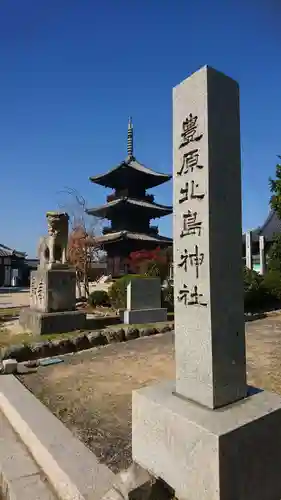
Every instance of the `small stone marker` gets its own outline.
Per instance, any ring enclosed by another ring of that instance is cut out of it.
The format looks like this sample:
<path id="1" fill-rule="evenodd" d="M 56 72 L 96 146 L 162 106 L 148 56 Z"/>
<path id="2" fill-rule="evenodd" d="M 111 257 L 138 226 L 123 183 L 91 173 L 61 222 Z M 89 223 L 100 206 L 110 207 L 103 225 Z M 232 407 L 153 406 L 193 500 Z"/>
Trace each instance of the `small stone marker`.
<path id="1" fill-rule="evenodd" d="M 252 233 L 253 232 L 249 231 L 247 232 L 246 233 L 246 266 L 248 269 L 252 269 L 253 268 L 252 251 Z"/>
<path id="2" fill-rule="evenodd" d="M 241 184 L 240 159 L 239 92 L 237 83 L 223 74 L 206 66 L 178 85 L 173 93 L 174 193 L 174 280 L 176 381 L 144 388 L 133 392 L 132 411 L 132 457 L 137 463 L 167 483 L 175 490 L 175 497 L 188 500 L 281 500 L 281 399 L 279 395 L 247 387 L 246 383 L 241 230 Z"/>
<path id="3" fill-rule="evenodd" d="M 1 372 L 4 374 L 12 374 L 16 372 L 17 371 L 17 367 L 18 365 L 17 360 L 13 359 L 6 359 L 2 361 L 2 367 Z"/>
<path id="4" fill-rule="evenodd" d="M 122 312 L 123 320 L 125 324 L 141 324 L 165 321 L 167 320 L 167 309 L 161 308 L 161 282 L 159 278 L 133 278 L 127 287 L 127 309 Z"/>

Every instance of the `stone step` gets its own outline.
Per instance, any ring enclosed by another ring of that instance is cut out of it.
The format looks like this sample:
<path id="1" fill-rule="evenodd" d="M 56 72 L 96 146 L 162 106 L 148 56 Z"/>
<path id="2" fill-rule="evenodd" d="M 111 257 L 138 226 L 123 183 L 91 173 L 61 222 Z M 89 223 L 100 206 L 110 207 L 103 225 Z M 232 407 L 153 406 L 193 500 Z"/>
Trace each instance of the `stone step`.
<path id="1" fill-rule="evenodd" d="M 40 500 L 57 500 L 57 497 L 53 491 L 48 481 L 46 476 L 33 459 L 25 446 L 14 431 L 5 416 L 0 411 L 0 498 L 4 500 L 35 500 L 40 498 Z"/>
<path id="2" fill-rule="evenodd" d="M 0 376 L 0 409 L 22 441 L 35 461 L 43 472 L 60 500 L 98 500 L 112 487 L 115 481 L 115 474 L 104 465 L 100 464 L 95 455 L 78 439 L 38 400 L 12 375 Z M 41 496 L 36 497 L 41 500 Z"/>

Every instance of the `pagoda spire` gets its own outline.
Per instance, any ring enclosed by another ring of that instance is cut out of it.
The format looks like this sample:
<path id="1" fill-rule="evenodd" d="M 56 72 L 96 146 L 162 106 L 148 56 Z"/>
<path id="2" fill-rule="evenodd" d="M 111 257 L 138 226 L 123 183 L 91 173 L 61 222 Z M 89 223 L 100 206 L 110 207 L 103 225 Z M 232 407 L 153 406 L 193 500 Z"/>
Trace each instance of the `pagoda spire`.
<path id="1" fill-rule="evenodd" d="M 133 128 L 132 119 L 133 118 L 129 117 L 128 127 L 127 144 L 127 153 L 129 158 L 132 158 L 133 156 Z"/>

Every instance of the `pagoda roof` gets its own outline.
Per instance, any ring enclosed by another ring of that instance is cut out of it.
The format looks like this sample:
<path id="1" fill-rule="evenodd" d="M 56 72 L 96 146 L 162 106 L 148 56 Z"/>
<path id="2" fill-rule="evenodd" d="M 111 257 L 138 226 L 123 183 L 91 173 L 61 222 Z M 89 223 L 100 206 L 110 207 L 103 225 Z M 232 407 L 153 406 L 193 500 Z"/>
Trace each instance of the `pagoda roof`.
<path id="1" fill-rule="evenodd" d="M 97 243 L 103 244 L 107 244 L 114 243 L 118 241 L 127 240 L 137 240 L 157 243 L 161 245 L 162 244 L 172 243 L 172 238 L 170 238 L 158 235 L 151 235 L 142 233 L 138 233 L 125 230 L 120 231 L 101 236 L 96 239 Z"/>
<path id="2" fill-rule="evenodd" d="M 154 203 L 134 198 L 126 197 L 120 197 L 105 204 L 99 207 L 90 209 L 87 210 L 87 214 L 99 217 L 111 219 L 111 214 L 118 208 L 122 206 L 130 208 L 134 206 L 142 209 L 142 211 L 146 211 L 150 214 L 151 218 L 161 217 L 167 215 L 171 214 L 173 210 L 172 206 L 167 206 Z"/>
<path id="3" fill-rule="evenodd" d="M 129 156 L 118 165 L 104 174 L 90 177 L 90 181 L 97 184 L 114 189 L 125 189 L 131 184 L 140 183 L 147 189 L 160 185 L 168 181 L 172 178 L 172 175 L 158 172 L 147 167 L 142 164 L 133 156 Z"/>
<path id="4" fill-rule="evenodd" d="M 275 236 L 276 235 L 281 233 L 281 221 L 278 216 L 276 212 L 273 210 L 271 210 L 263 225 L 257 228 L 252 231 L 252 241 L 254 242 L 258 242 L 260 236 L 264 236 L 266 241 L 273 241 Z M 243 234 L 243 243 L 245 243 L 245 238 L 246 238 L 245 234 Z"/>

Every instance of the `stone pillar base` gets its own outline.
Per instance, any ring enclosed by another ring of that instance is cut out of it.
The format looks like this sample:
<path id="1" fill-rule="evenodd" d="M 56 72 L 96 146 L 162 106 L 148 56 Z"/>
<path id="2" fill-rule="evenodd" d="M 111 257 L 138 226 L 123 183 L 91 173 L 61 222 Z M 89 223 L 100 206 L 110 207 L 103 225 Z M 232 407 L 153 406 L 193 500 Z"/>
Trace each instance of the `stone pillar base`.
<path id="1" fill-rule="evenodd" d="M 20 312 L 19 322 L 22 328 L 26 331 L 31 331 L 35 335 L 59 333 L 64 333 L 72 331 L 84 329 L 86 322 L 86 313 L 79 311 L 74 311 L 54 312 L 48 313 L 35 310 L 27 307 Z"/>
<path id="2" fill-rule="evenodd" d="M 241 401 L 216 410 L 212 410 L 181 398 L 173 393 L 175 386 L 174 382 L 149 387 L 133 392 L 132 419 L 132 450 L 133 460 L 156 476 L 161 478 L 174 489 L 176 497 L 192 500 L 280 500 L 281 494 L 281 397 L 272 393 L 249 388 L 249 396 Z"/>
<path id="3" fill-rule="evenodd" d="M 124 324 L 138 324 L 153 323 L 158 322 L 167 321 L 167 309 L 160 308 L 158 309 L 151 309 L 129 310 L 125 310 L 122 312 Z"/>

